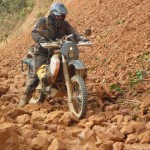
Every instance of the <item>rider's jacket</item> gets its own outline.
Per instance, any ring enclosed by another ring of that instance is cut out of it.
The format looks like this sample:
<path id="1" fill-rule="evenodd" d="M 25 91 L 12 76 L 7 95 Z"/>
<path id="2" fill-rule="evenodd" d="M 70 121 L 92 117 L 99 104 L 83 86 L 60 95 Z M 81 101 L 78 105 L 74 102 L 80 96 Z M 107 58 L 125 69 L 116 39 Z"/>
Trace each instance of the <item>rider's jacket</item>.
<path id="1" fill-rule="evenodd" d="M 39 51 L 41 53 L 47 53 L 48 51 L 41 47 L 39 43 L 42 42 L 51 41 L 55 41 L 56 39 L 60 39 L 65 35 L 74 34 L 77 40 L 80 36 L 77 32 L 77 31 L 74 30 L 68 22 L 64 20 L 61 24 L 57 24 L 55 20 L 54 20 L 52 16 L 47 16 L 49 17 L 43 17 L 39 18 L 39 19 L 36 24 L 34 30 L 32 32 L 32 37 L 35 42 L 36 42 L 36 47 L 38 52 Z"/>

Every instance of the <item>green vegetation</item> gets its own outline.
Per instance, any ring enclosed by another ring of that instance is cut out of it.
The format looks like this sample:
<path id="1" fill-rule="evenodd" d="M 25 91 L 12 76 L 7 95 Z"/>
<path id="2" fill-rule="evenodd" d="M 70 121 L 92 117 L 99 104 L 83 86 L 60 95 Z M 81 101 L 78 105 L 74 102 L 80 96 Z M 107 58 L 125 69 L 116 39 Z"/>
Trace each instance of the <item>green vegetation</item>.
<path id="1" fill-rule="evenodd" d="M 122 24 L 126 21 L 123 19 L 118 19 L 116 22 L 117 25 Z"/>
<path id="2" fill-rule="evenodd" d="M 142 71 L 137 71 L 133 76 L 133 73 L 129 72 L 129 76 L 130 78 L 129 82 L 130 88 L 132 88 L 136 85 L 143 80 L 143 75 Z"/>
<path id="3" fill-rule="evenodd" d="M 124 94 L 124 92 L 121 88 L 120 85 L 116 84 L 112 84 L 111 86 L 110 84 L 110 90 L 113 91 L 114 90 L 120 93 L 120 94 Z"/>
<path id="4" fill-rule="evenodd" d="M 0 37 L 0 41 L 5 40 L 9 35 L 16 25 L 16 24 L 20 19 L 24 19 L 26 15 L 26 14 L 31 12 L 34 4 L 34 0 L 0 0 L 0 25 L 1 23 L 0 29 L 1 33 Z"/>
<path id="5" fill-rule="evenodd" d="M 50 6 L 53 1 L 54 0 L 41 0 L 40 3 L 39 9 L 36 13 L 35 11 L 35 17 L 38 18 L 44 16 L 45 16 L 45 15 L 49 10 Z"/>
<path id="6" fill-rule="evenodd" d="M 38 13 L 37 11 L 36 18 L 37 18 L 41 17 L 45 15 L 45 12 L 39 11 Z"/>
<path id="7" fill-rule="evenodd" d="M 140 55 L 139 60 L 142 66 L 142 70 L 146 72 L 146 74 L 150 74 L 150 52 L 149 51 L 147 52 L 143 52 L 141 56 Z"/>
<path id="8" fill-rule="evenodd" d="M 35 0 L 0 0 L 0 35 L 0 42 L 6 39 L 11 33 L 15 27 L 16 26 L 21 25 L 24 21 L 26 17 L 30 14 L 33 9 L 34 5 L 36 5 Z M 38 3 L 38 7 L 34 13 L 35 13 L 35 17 L 39 18 L 40 17 L 45 15 L 49 9 L 51 4 L 54 1 L 52 0 L 42 0 Z"/>
<path id="9" fill-rule="evenodd" d="M 33 5 L 33 0 L 23 0 L 26 1 L 25 5 L 24 6 L 19 12 L 19 16 L 22 20 L 26 15 L 26 14 L 32 11 Z"/>
<path id="10" fill-rule="evenodd" d="M 131 117 L 131 119 L 137 121 L 139 117 L 138 114 L 133 114 Z"/>

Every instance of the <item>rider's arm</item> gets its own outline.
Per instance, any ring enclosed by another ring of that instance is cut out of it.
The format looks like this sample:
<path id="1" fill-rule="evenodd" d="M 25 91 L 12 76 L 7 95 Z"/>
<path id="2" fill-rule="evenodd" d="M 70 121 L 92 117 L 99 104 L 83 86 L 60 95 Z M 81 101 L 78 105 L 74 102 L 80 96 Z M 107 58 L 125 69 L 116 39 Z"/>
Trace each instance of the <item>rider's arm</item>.
<path id="1" fill-rule="evenodd" d="M 39 43 L 43 41 L 44 39 L 46 41 L 47 40 L 47 36 L 46 23 L 46 18 L 44 17 L 43 17 L 39 18 L 39 19 L 36 23 L 34 30 L 31 32 L 33 40 L 37 43 Z"/>
<path id="2" fill-rule="evenodd" d="M 84 41 L 84 42 L 89 40 L 85 37 L 79 34 L 66 20 L 66 25 L 67 35 L 72 34 L 74 34 L 76 42 L 77 41 Z"/>
<path id="3" fill-rule="evenodd" d="M 66 29 L 67 35 L 73 34 L 75 36 L 76 40 L 81 36 L 67 21 L 65 21 Z"/>

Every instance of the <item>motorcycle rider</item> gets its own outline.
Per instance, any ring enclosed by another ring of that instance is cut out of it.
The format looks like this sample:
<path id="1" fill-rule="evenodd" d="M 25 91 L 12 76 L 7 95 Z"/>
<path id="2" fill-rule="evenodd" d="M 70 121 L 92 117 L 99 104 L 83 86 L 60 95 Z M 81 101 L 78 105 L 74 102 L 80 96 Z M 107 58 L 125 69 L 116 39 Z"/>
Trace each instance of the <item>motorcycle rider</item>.
<path id="1" fill-rule="evenodd" d="M 52 5 L 50 9 L 49 16 L 47 17 L 42 17 L 38 20 L 34 29 L 31 34 L 32 34 L 32 37 L 36 44 L 35 45 L 33 54 L 34 66 L 34 73 L 30 74 L 28 77 L 25 90 L 23 94 L 23 96 L 18 105 L 20 107 L 24 107 L 32 97 L 32 95 L 38 85 L 39 81 L 38 77 L 36 73 L 36 70 L 41 66 L 47 62 L 48 58 L 52 56 L 52 54 L 49 54 L 47 50 L 47 49 L 44 48 L 40 46 L 40 43 L 44 43 L 49 41 L 52 42 L 57 40 L 55 39 L 61 39 L 64 35 L 68 35 L 73 34 L 75 38 L 76 41 L 87 41 L 87 38 L 78 34 L 65 19 L 66 16 L 68 12 L 64 4 L 58 2 L 53 4 Z M 43 79 L 42 81 L 44 82 L 45 80 Z"/>

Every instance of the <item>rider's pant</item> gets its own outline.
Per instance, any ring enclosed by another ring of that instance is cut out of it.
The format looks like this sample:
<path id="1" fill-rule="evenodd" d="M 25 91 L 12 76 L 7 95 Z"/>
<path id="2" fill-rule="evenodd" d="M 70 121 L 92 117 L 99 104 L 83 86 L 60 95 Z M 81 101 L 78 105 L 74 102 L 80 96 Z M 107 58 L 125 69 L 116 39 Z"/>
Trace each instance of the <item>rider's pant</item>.
<path id="1" fill-rule="evenodd" d="M 33 72 L 29 74 L 27 79 L 25 91 L 24 91 L 22 99 L 23 100 L 28 102 L 32 97 L 32 93 L 33 94 L 35 90 L 38 85 L 39 81 L 38 77 L 36 73 L 36 70 L 42 65 L 47 63 L 48 56 L 46 55 L 44 55 L 40 54 L 42 55 L 35 55 L 33 61 L 34 59 L 34 64 L 35 68 L 34 66 L 34 71 L 31 71 Z"/>

